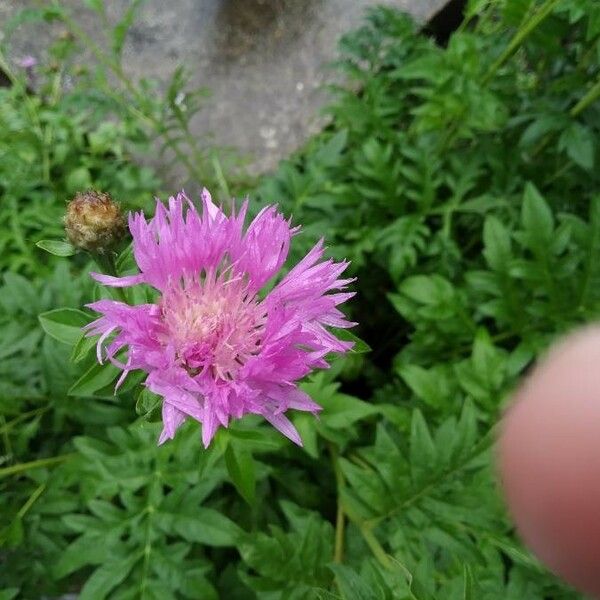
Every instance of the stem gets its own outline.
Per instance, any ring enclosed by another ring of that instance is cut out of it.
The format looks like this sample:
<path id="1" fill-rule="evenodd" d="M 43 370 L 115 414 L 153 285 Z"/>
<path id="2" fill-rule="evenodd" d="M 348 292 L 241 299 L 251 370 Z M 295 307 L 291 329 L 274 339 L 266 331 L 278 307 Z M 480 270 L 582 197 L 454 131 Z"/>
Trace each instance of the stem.
<path id="1" fill-rule="evenodd" d="M 109 252 L 105 254 L 94 254 L 92 255 L 99 267 L 104 273 L 115 277 L 119 276 L 116 268 L 116 264 L 113 252 Z M 118 287 L 111 287 L 112 294 L 121 302 L 128 303 L 127 297 L 124 290 Z"/>
<path id="2" fill-rule="evenodd" d="M 230 191 L 224 176 L 222 168 L 217 156 L 215 154 L 212 158 L 212 163 L 215 174 L 218 184 L 226 198 L 231 198 Z"/>
<path id="3" fill-rule="evenodd" d="M 69 454 L 43 459 L 36 460 L 24 463 L 13 465 L 8 467 L 0 468 L 0 478 L 10 475 L 21 473 L 32 469 L 54 465 L 68 460 L 76 455 L 76 453 L 71 453 Z"/>
<path id="4" fill-rule="evenodd" d="M 364 524 L 359 524 L 360 531 L 365 541 L 371 550 L 374 556 L 381 565 L 387 570 L 393 570 L 393 565 L 390 557 L 379 542 L 369 526 L 363 523 Z"/>
<path id="5" fill-rule="evenodd" d="M 28 499 L 18 512 L 17 514 L 18 518 L 22 519 L 42 493 L 43 493 L 46 487 L 45 482 L 35 489 Z"/>
<path id="6" fill-rule="evenodd" d="M 0 433 L 4 434 L 10 431 L 15 425 L 24 420 L 32 416 L 36 417 L 35 416 L 43 414 L 52 408 L 50 406 L 46 406 L 41 408 L 36 409 L 23 413 L 17 417 L 7 422 L 3 416 L 2 419 L 3 423 L 0 427 Z"/>
<path id="7" fill-rule="evenodd" d="M 0 430 L 2 433 L 4 442 L 5 450 L 5 455 L 12 458 L 12 447 L 8 433 L 7 423 L 4 414 L 0 416 L 2 427 L 1 425 Z"/>
<path id="8" fill-rule="evenodd" d="M 508 45 L 500 56 L 491 66 L 483 80 L 484 83 L 489 81 L 503 64 L 513 55 L 526 39 L 552 11 L 556 5 L 561 1 L 559 0 L 547 0 L 531 17 L 525 24 L 520 27 L 511 40 Z"/>
<path id="9" fill-rule="evenodd" d="M 336 479 L 337 491 L 338 498 L 337 503 L 335 538 L 334 556 L 333 559 L 335 563 L 342 563 L 344 555 L 345 514 L 340 496 L 345 484 L 343 475 L 339 463 L 339 455 L 336 447 L 331 443 L 329 443 L 329 450 Z"/>
<path id="10" fill-rule="evenodd" d="M 372 530 L 377 524 L 374 520 L 366 521 L 362 519 L 347 506 L 340 502 L 346 515 L 350 521 L 356 525 L 366 543 L 369 547 L 373 555 L 385 570 L 394 570 L 394 565 L 390 556 L 381 545 Z M 336 532 L 336 543 L 337 541 L 337 530 Z"/>
<path id="11" fill-rule="evenodd" d="M 596 83 L 578 103 L 571 109 L 570 114 L 572 117 L 576 117 L 578 115 L 589 106 L 600 98 L 600 78 Z"/>

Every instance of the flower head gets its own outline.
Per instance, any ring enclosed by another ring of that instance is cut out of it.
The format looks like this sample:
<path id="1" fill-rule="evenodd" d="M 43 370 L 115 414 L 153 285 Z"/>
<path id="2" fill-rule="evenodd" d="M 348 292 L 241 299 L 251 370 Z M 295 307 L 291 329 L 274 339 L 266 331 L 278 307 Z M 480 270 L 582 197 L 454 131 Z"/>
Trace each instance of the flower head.
<path id="1" fill-rule="evenodd" d="M 37 59 L 31 55 L 27 55 L 15 61 L 20 68 L 27 69 L 33 69 L 38 63 Z"/>
<path id="2" fill-rule="evenodd" d="M 83 193 L 77 193 L 75 197 L 68 205 L 64 219 L 65 229 L 68 239 L 75 247 L 95 253 L 104 254 L 114 248 L 123 238 L 126 231 L 126 222 L 119 205 L 106 193 L 91 190 Z"/>
<path id="3" fill-rule="evenodd" d="M 273 206 L 265 207 L 244 230 L 247 202 L 229 216 L 213 203 L 207 190 L 203 191 L 201 212 L 183 193 L 169 199 L 168 207 L 157 201 L 155 217 L 148 222 L 141 212 L 128 218 L 139 274 L 119 278 L 93 273 L 94 278 L 105 285 L 123 287 L 143 283 L 153 286 L 160 294 L 156 303 L 133 306 L 112 300 L 101 300 L 88 306 L 103 315 L 87 327 L 88 335 L 99 335 L 98 359 L 106 357 L 124 370 L 120 382 L 130 370 L 141 369 L 149 373 L 144 385 L 162 397 L 163 430 L 158 443 L 173 438 L 176 430 L 188 416 L 202 423 L 202 441 L 207 447 L 219 426 L 228 426 L 229 420 L 250 413 L 261 415 L 298 445 L 301 437 L 285 414 L 290 409 L 316 413 L 321 409 L 295 383 L 314 369 L 328 367 L 325 357 L 330 352 L 346 352 L 353 344 L 337 339 L 326 327 L 348 328 L 352 325 L 336 307 L 354 294 L 342 291 L 352 280 L 339 278 L 349 263 L 323 259 L 322 240 L 267 293 L 260 293 L 264 285 L 278 274 L 287 257 L 291 239 L 297 231 Z M 127 347 L 126 362 L 122 364 L 114 355 Z"/>

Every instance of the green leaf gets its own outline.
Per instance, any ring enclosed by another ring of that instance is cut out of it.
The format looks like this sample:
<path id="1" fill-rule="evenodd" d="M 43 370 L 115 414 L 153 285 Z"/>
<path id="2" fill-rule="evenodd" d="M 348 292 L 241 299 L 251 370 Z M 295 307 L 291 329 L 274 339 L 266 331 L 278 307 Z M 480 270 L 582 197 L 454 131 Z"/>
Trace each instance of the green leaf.
<path id="1" fill-rule="evenodd" d="M 333 429 L 344 429 L 356 422 L 379 412 L 378 407 L 351 396 L 344 394 L 336 393 L 327 398 L 322 400 L 323 408 L 320 419 L 323 424 Z"/>
<path id="2" fill-rule="evenodd" d="M 519 142 L 521 146 L 525 147 L 530 146 L 538 141 L 543 136 L 560 128 L 562 124 L 560 119 L 560 115 L 552 114 L 545 114 L 533 121 L 524 131 Z"/>
<path id="3" fill-rule="evenodd" d="M 89 8 L 101 14 L 104 14 L 105 10 L 104 4 L 104 0 L 84 0 L 85 5 Z"/>
<path id="4" fill-rule="evenodd" d="M 367 582 L 362 579 L 353 569 L 345 565 L 339 564 L 332 564 L 328 566 L 334 573 L 336 578 L 336 582 L 344 600 L 378 600 L 378 596 Z"/>
<path id="5" fill-rule="evenodd" d="M 510 235 L 505 227 L 497 217 L 491 215 L 486 218 L 483 231 L 484 249 L 483 254 L 490 268 L 496 271 L 506 271 L 511 257 L 511 244 Z"/>
<path id="6" fill-rule="evenodd" d="M 507 25 L 512 26 L 519 26 L 530 10 L 533 0 L 505 0 L 502 12 L 502 16 Z"/>
<path id="7" fill-rule="evenodd" d="M 143 388 L 137 398 L 135 407 L 136 413 L 146 419 L 151 420 L 156 414 L 162 405 L 162 398 L 158 395 L 153 393 L 147 388 Z"/>
<path id="8" fill-rule="evenodd" d="M 321 146 L 315 153 L 315 161 L 322 169 L 336 164 L 347 143 L 348 135 L 348 131 L 344 129 L 339 131 L 328 139 L 326 143 Z"/>
<path id="9" fill-rule="evenodd" d="M 590 170 L 594 167 L 595 141 L 593 132 L 587 127 L 585 127 L 579 123 L 575 122 L 570 125 L 561 135 L 559 141 L 559 148 L 566 151 L 568 156 L 579 166 L 586 170 Z"/>
<path id="10" fill-rule="evenodd" d="M 199 507 L 194 510 L 193 514 L 185 514 L 181 512 L 173 513 L 167 513 L 161 510 L 155 513 L 159 523 L 166 533 L 171 535 L 175 532 L 186 540 L 210 546 L 222 547 L 236 545 L 243 535 L 243 531 L 231 520 L 216 510 L 209 508 Z"/>
<path id="11" fill-rule="evenodd" d="M 86 582 L 79 595 L 79 600 L 103 600 L 108 597 L 109 593 L 121 583 L 128 575 L 131 571 L 135 563 L 140 559 L 140 555 L 133 555 L 128 557 L 116 558 L 104 564 L 94 571 L 90 578 Z"/>
<path id="12" fill-rule="evenodd" d="M 254 460 L 251 453 L 244 450 L 234 443 L 229 443 L 224 454 L 226 466 L 231 480 L 238 492 L 249 505 L 254 505 L 256 498 L 256 472 Z"/>
<path id="13" fill-rule="evenodd" d="M 552 235 L 554 228 L 554 221 L 552 212 L 548 205 L 535 186 L 531 183 L 527 183 L 525 188 L 521 216 L 522 223 L 524 228 L 532 250 L 541 254 L 547 252 L 552 239 Z"/>
<path id="14" fill-rule="evenodd" d="M 462 600 L 475 600 L 474 591 L 474 581 L 472 571 L 469 565 L 465 564 L 463 568 L 463 576 L 464 584 L 463 591 Z"/>
<path id="15" fill-rule="evenodd" d="M 4 280 L 7 288 L 2 293 L 7 298 L 1 298 L 5 301 L 8 300 L 11 304 L 16 306 L 28 314 L 35 315 L 39 312 L 40 302 L 39 293 L 32 283 L 22 276 L 18 274 L 10 271 L 4 274 Z"/>
<path id="16" fill-rule="evenodd" d="M 442 380 L 440 375 L 415 364 L 408 364 L 399 366 L 398 371 L 400 375 L 415 394 L 419 398 L 432 406 L 440 406 L 446 395 L 446 381 Z"/>
<path id="17" fill-rule="evenodd" d="M 71 362 L 77 363 L 81 361 L 87 357 L 91 350 L 95 348 L 97 344 L 98 340 L 98 336 L 92 336 L 88 337 L 81 333 L 79 338 L 75 344 L 72 351 L 71 356 Z"/>
<path id="18" fill-rule="evenodd" d="M 53 568 L 53 575 L 58 579 L 63 578 L 87 565 L 91 564 L 95 565 L 102 564 L 110 558 L 110 551 L 105 542 L 106 540 L 103 535 L 96 533 L 89 533 L 81 536 L 76 539 L 60 553 L 60 557 Z"/>
<path id="19" fill-rule="evenodd" d="M 70 308 L 62 308 L 48 311 L 39 315 L 39 320 L 42 327 L 47 334 L 60 342 L 70 345 L 75 345 L 79 340 L 81 336 L 81 328 L 88 324 L 92 320 L 87 314 L 79 310 Z"/>
<path id="20" fill-rule="evenodd" d="M 64 257 L 68 257 L 73 255 L 78 251 L 73 245 L 68 242 L 57 240 L 41 240 L 36 242 L 36 246 L 55 256 Z"/>
<path id="21" fill-rule="evenodd" d="M 292 420 L 302 440 L 303 446 L 303 450 L 310 456 L 316 460 L 319 456 L 318 452 L 317 431 L 317 423 L 314 415 L 298 411 L 295 411 L 292 416 Z"/>
<path id="22" fill-rule="evenodd" d="M 430 475 L 437 461 L 437 452 L 428 427 L 421 412 L 417 409 L 413 413 L 411 424 L 410 445 L 410 458 L 411 470 L 418 480 Z"/>
<path id="23" fill-rule="evenodd" d="M 367 353 L 372 351 L 371 347 L 364 341 L 350 331 L 346 329 L 332 328 L 332 333 L 339 339 L 343 341 L 349 341 L 354 342 L 354 345 L 350 351 L 351 352 L 357 354 Z"/>
<path id="24" fill-rule="evenodd" d="M 72 396 L 91 397 L 96 395 L 99 391 L 108 386 L 115 381 L 121 370 L 110 362 L 106 364 L 94 364 L 76 381 L 68 391 L 68 395 Z"/>
<path id="25" fill-rule="evenodd" d="M 14 548 L 22 544 L 24 535 L 23 519 L 17 516 L 11 521 L 11 523 L 0 531 L 0 547 L 4 546 L 10 548 Z"/>
<path id="26" fill-rule="evenodd" d="M 426 306 L 435 307 L 449 307 L 453 305 L 455 300 L 455 291 L 453 285 L 446 279 L 439 275 L 435 274 L 430 276 L 422 275 L 411 276 L 405 279 L 400 286 L 400 291 L 412 300 Z M 444 312 L 443 310 L 440 316 L 443 316 Z"/>
<path id="27" fill-rule="evenodd" d="M 145 0 L 132 0 L 123 17 L 115 27 L 112 32 L 112 48 L 115 55 L 120 56 L 122 51 L 127 33 L 132 25 L 138 10 L 141 5 Z"/>
<path id="28" fill-rule="evenodd" d="M 69 193 L 73 194 L 77 192 L 92 188 L 93 184 L 91 174 L 88 168 L 81 166 L 83 167 L 78 167 L 72 170 L 67 177 L 66 182 L 66 186 Z"/>

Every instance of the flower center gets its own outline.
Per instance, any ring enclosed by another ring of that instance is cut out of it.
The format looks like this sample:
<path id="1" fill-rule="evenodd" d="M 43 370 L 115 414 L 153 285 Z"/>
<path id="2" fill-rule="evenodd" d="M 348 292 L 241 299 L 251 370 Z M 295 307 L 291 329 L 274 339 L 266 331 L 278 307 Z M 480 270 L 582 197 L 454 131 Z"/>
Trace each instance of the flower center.
<path id="1" fill-rule="evenodd" d="M 264 311 L 255 296 L 248 292 L 246 283 L 242 277 L 231 277 L 229 272 L 218 274 L 207 272 L 202 278 L 175 283 L 163 296 L 160 303 L 163 320 L 166 329 L 165 342 L 173 345 L 178 362 L 193 376 L 209 372 L 214 377 L 226 380 L 233 380 L 238 370 L 252 356 L 258 353 L 266 319 Z"/>

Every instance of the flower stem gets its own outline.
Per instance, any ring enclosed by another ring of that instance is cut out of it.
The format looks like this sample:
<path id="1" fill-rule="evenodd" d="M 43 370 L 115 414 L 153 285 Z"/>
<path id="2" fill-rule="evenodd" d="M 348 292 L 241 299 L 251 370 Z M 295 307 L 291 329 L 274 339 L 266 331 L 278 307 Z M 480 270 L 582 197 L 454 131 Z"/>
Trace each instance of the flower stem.
<path id="1" fill-rule="evenodd" d="M 519 29 L 512 38 L 508 45 L 502 53 L 489 69 L 484 79 L 484 83 L 490 80 L 501 66 L 515 53 L 525 40 L 553 10 L 560 0 L 547 0 Z"/>
<path id="2" fill-rule="evenodd" d="M 579 114 L 589 106 L 600 98 L 600 78 L 596 83 L 578 103 L 571 109 L 570 114 L 573 118 Z"/>
<path id="3" fill-rule="evenodd" d="M 359 526 L 363 538 L 371 550 L 374 556 L 381 565 L 383 567 L 387 570 L 393 570 L 393 565 L 390 557 L 379 542 L 369 526 L 365 524 Z"/>
<path id="4" fill-rule="evenodd" d="M 18 518 L 22 519 L 42 493 L 43 493 L 46 487 L 46 483 L 42 483 L 41 485 L 36 488 L 25 503 L 17 513 Z"/>
<path id="5" fill-rule="evenodd" d="M 217 156 L 215 154 L 212 158 L 212 164 L 218 184 L 225 198 L 231 198 L 230 191 L 228 185 L 224 176 L 222 168 Z"/>
<path id="6" fill-rule="evenodd" d="M 92 255 L 94 259 L 103 273 L 116 277 L 119 276 L 116 268 L 116 264 L 114 254 L 110 252 L 101 254 L 95 253 Z M 124 290 L 122 288 L 112 287 L 111 290 L 116 299 L 125 303 L 127 303 L 127 297 Z"/>
<path id="7" fill-rule="evenodd" d="M 335 563 L 342 563 L 344 555 L 345 516 L 342 501 L 340 495 L 345 484 L 343 475 L 339 463 L 339 457 L 337 448 L 331 443 L 329 443 L 329 450 L 336 479 L 337 491 L 337 510 L 336 517 L 335 540 L 334 555 L 333 559 Z"/>
<path id="8" fill-rule="evenodd" d="M 76 455 L 76 453 L 72 453 L 54 457 L 36 460 L 24 463 L 22 463 L 6 467 L 0 469 L 0 478 L 11 475 L 28 471 L 32 469 L 55 465 L 70 459 Z"/>

